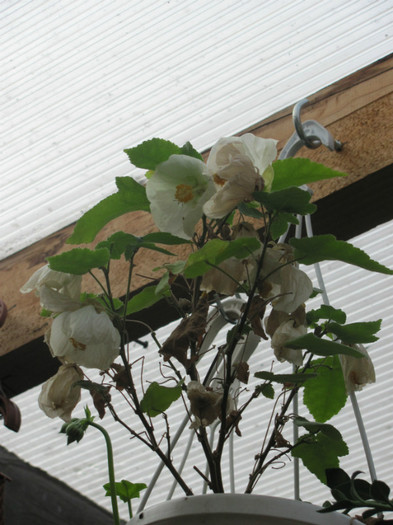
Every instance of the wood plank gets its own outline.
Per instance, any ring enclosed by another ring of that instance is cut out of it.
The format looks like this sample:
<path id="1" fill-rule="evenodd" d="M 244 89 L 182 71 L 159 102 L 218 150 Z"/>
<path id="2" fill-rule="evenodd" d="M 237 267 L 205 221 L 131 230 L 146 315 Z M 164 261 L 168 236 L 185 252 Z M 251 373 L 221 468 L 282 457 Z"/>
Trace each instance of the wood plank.
<path id="1" fill-rule="evenodd" d="M 314 150 L 302 149 L 301 155 L 350 174 L 348 178 L 313 184 L 314 199 L 317 200 L 375 171 L 393 163 L 393 151 L 391 147 L 393 139 L 393 57 L 388 58 L 364 69 L 310 97 L 312 103 L 304 113 L 303 121 L 311 117 L 326 126 L 336 138 L 345 144 L 341 153 L 333 153 L 321 148 Z M 38 317 L 38 303 L 33 294 L 22 295 L 18 291 L 34 271 L 44 264 L 46 257 L 72 248 L 63 244 L 73 229 L 71 225 L 0 262 L 0 299 L 4 300 L 9 310 L 8 318 L 0 331 L 0 356 L 41 337 L 48 328 L 47 320 Z M 99 235 L 98 240 L 102 240 L 118 229 L 132 232 L 137 235 L 143 235 L 156 229 L 149 215 L 142 211 L 121 217 L 108 225 Z M 287 109 L 250 129 L 259 136 L 279 138 L 281 147 L 293 132 L 291 109 Z M 162 264 L 162 257 L 152 252 L 147 259 L 145 254 L 138 254 L 134 290 L 147 282 L 141 275 L 151 278 L 157 277 L 152 269 Z M 113 264 L 114 284 L 114 294 L 122 295 L 124 288 L 124 262 Z M 90 290 L 96 290 L 96 284 L 88 277 L 84 281 L 84 286 Z M 186 255 L 185 247 L 178 247 L 178 255 Z"/>

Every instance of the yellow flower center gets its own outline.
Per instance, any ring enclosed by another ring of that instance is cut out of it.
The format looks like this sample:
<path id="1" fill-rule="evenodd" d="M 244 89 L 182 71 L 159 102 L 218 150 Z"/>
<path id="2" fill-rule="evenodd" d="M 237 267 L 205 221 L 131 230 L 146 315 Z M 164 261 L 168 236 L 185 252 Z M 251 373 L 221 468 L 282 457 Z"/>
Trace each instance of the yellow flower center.
<path id="1" fill-rule="evenodd" d="M 79 342 L 73 338 L 72 337 L 69 339 L 71 343 L 74 347 L 75 349 L 80 350 L 85 350 L 87 346 L 87 345 L 84 344 Z"/>
<path id="2" fill-rule="evenodd" d="M 220 186 L 224 186 L 224 185 L 227 181 L 219 176 L 219 175 L 215 173 L 213 176 L 213 179 L 215 184 Z"/>
<path id="3" fill-rule="evenodd" d="M 193 199 L 193 190 L 192 186 L 185 184 L 180 184 L 176 186 L 176 188 L 175 197 L 177 201 L 184 203 L 186 203 Z"/>

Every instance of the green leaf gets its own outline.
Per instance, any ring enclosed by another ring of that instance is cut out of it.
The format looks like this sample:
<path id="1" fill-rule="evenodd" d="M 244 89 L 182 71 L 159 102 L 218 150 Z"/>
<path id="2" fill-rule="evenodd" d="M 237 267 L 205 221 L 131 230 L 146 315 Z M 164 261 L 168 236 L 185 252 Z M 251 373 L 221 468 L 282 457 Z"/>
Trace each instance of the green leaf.
<path id="1" fill-rule="evenodd" d="M 273 162 L 274 176 L 271 192 L 275 192 L 292 186 L 301 186 L 313 182 L 330 178 L 346 176 L 347 174 L 333 170 L 321 164 L 316 163 L 304 158 L 287 158 L 289 159 L 278 160 Z"/>
<path id="2" fill-rule="evenodd" d="M 388 485 L 382 481 L 376 480 L 374 480 L 371 485 L 371 494 L 373 498 L 380 501 L 389 502 L 389 499 L 390 489 Z"/>
<path id="3" fill-rule="evenodd" d="M 302 264 L 309 265 L 325 260 L 337 260 L 358 266 L 371 271 L 392 275 L 393 271 L 373 260 L 364 252 L 360 249 L 344 241 L 339 241 L 332 234 L 327 234 L 306 238 L 299 239 L 291 238 L 290 243 L 294 248 L 294 258 L 299 259 Z"/>
<path id="4" fill-rule="evenodd" d="M 327 481 L 325 471 L 329 468 L 339 467 L 339 457 L 348 454 L 348 448 L 346 444 L 342 439 L 340 440 L 333 439 L 323 432 L 314 435 L 310 434 L 303 436 L 299 439 L 300 444 L 294 447 L 292 451 L 292 456 L 300 458 L 307 469 L 316 475 L 321 482 L 326 484 Z"/>
<path id="5" fill-rule="evenodd" d="M 159 293 L 157 293 L 157 285 L 152 285 L 146 287 L 140 292 L 134 296 L 128 301 L 126 313 L 128 315 L 140 311 L 153 305 L 159 301 L 164 297 L 169 295 L 169 287 L 164 287 L 159 289 Z"/>
<path id="6" fill-rule="evenodd" d="M 321 432 L 327 436 L 332 440 L 341 442 L 342 438 L 341 434 L 333 425 L 320 422 L 313 421 L 309 421 L 305 418 L 297 416 L 294 421 L 295 424 L 304 428 L 310 432 L 310 433 L 315 434 Z"/>
<path id="7" fill-rule="evenodd" d="M 321 305 L 320 308 L 312 310 L 306 313 L 306 318 L 308 326 L 317 322 L 321 319 L 326 319 L 330 321 L 334 321 L 343 325 L 346 321 L 346 314 L 340 309 L 336 309 L 329 305 Z"/>
<path id="8" fill-rule="evenodd" d="M 153 232 L 142 237 L 143 242 L 154 243 L 169 245 L 173 245 L 190 244 L 190 241 L 183 238 L 178 237 L 166 232 Z"/>
<path id="9" fill-rule="evenodd" d="M 249 203 L 242 202 L 237 205 L 237 208 L 241 214 L 247 216 L 258 219 L 263 218 L 263 214 L 254 206 L 250 203 Z"/>
<path id="10" fill-rule="evenodd" d="M 211 268 L 212 265 L 217 266 L 223 261 L 231 257 L 235 257 L 240 259 L 248 257 L 261 246 L 260 242 L 254 237 L 245 237 L 230 241 L 226 241 L 218 239 L 213 239 L 209 241 L 199 250 L 190 255 L 185 267 L 184 274 L 185 278 L 192 278 L 202 275 Z"/>
<path id="11" fill-rule="evenodd" d="M 115 493 L 122 501 L 126 503 L 130 501 L 135 498 L 140 498 L 140 491 L 141 491 L 147 488 L 147 485 L 143 483 L 132 483 L 126 480 L 122 480 L 119 482 L 115 482 Z M 110 483 L 103 484 L 103 487 L 106 491 L 105 496 L 110 496 L 112 495 Z"/>
<path id="12" fill-rule="evenodd" d="M 374 334 L 380 330 L 382 319 L 377 321 L 369 322 L 360 322 L 342 325 L 332 322 L 325 325 L 326 330 L 334 334 L 345 344 L 354 344 L 369 343 L 379 340 Z"/>
<path id="13" fill-rule="evenodd" d="M 119 191 L 107 197 L 85 213 L 77 222 L 73 233 L 66 241 L 70 244 L 79 244 L 92 242 L 95 238 L 98 232 L 108 223 L 112 220 L 126 213 L 139 210 L 146 211 L 150 211 L 150 204 L 146 196 L 146 192 L 145 188 L 130 177 L 117 177 L 116 182 Z"/>
<path id="14" fill-rule="evenodd" d="M 180 384 L 175 387 L 165 387 L 153 381 L 149 386 L 142 400 L 140 405 L 143 412 L 147 413 L 150 417 L 154 417 L 162 413 L 169 408 L 170 405 L 180 397 L 181 393 L 181 388 Z"/>
<path id="15" fill-rule="evenodd" d="M 270 399 L 274 399 L 275 392 L 273 386 L 269 383 L 264 383 L 266 384 L 258 385 L 255 387 L 256 391 L 261 394 L 265 397 Z"/>
<path id="16" fill-rule="evenodd" d="M 154 138 L 144 142 L 133 148 L 123 150 L 128 155 L 130 162 L 137 167 L 149 170 L 156 170 L 157 165 L 169 159 L 172 154 L 178 154 L 182 153 L 181 148 L 172 142 L 158 138 Z"/>
<path id="17" fill-rule="evenodd" d="M 49 266 L 52 270 L 77 275 L 81 275 L 86 273 L 93 268 L 105 267 L 109 263 L 110 255 L 109 250 L 105 248 L 94 250 L 90 250 L 86 248 L 76 248 L 59 255 L 48 257 Z"/>
<path id="18" fill-rule="evenodd" d="M 363 355 L 358 351 L 348 346 L 338 343 L 317 337 L 313 334 L 309 333 L 286 343 L 286 347 L 297 349 L 304 349 L 320 356 L 324 356 L 340 354 L 349 355 L 356 357 L 362 357 Z"/>
<path id="19" fill-rule="evenodd" d="M 142 242 L 142 239 L 131 234 L 122 231 L 118 231 L 109 237 L 108 239 L 97 244 L 96 248 L 106 248 L 110 251 L 112 259 L 120 259 L 121 255 L 125 252 L 127 248 L 132 247 L 136 249 L 140 247 Z"/>
<path id="20" fill-rule="evenodd" d="M 326 473 L 327 483 L 328 487 L 332 489 L 337 487 L 340 485 L 346 484 L 350 483 L 351 479 L 350 478 L 346 472 L 340 468 L 328 468 L 330 469 L 326 469 Z"/>
<path id="21" fill-rule="evenodd" d="M 292 187 L 271 193 L 260 191 L 253 194 L 254 198 L 266 208 L 270 212 L 279 212 L 294 213 L 304 215 L 313 213 L 317 208 L 315 205 L 310 203 L 311 194 L 309 192 L 296 187 Z"/>
<path id="22" fill-rule="evenodd" d="M 181 148 L 180 154 L 181 152 L 181 154 L 193 157 L 203 161 L 203 156 L 194 148 L 190 142 L 186 142 Z"/>
<path id="23" fill-rule="evenodd" d="M 264 379 L 269 381 L 276 382 L 283 384 L 290 383 L 302 383 L 311 379 L 312 377 L 316 377 L 316 374 L 307 373 L 301 374 L 303 373 L 293 374 L 275 374 L 271 372 L 262 371 L 260 372 L 255 372 L 254 376 L 260 379 Z"/>
<path id="24" fill-rule="evenodd" d="M 289 224 L 299 224 L 298 220 L 292 213 L 282 212 L 275 215 L 270 225 L 270 233 L 273 240 L 277 239 L 288 230 Z"/>
<path id="25" fill-rule="evenodd" d="M 315 377 L 306 382 L 304 386 L 303 401 L 306 406 L 316 421 L 320 422 L 324 422 L 328 420 L 340 411 L 346 405 L 347 395 L 341 365 L 338 356 L 330 356 L 324 359 L 319 359 L 312 362 L 313 365 L 317 367 Z"/>

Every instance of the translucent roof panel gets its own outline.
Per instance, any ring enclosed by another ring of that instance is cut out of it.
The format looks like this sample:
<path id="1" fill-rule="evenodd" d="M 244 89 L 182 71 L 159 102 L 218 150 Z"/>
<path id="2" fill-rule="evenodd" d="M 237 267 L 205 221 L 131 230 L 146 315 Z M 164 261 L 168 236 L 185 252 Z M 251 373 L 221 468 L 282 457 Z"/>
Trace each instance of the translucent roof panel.
<path id="1" fill-rule="evenodd" d="M 122 150 L 153 136 L 160 136 L 181 144 L 189 140 L 200 150 L 210 147 L 220 136 L 234 134 L 308 95 L 389 54 L 393 46 L 393 6 L 391 0 L 360 0 L 317 2 L 306 0 L 247 0 L 169 0 L 87 0 L 83 1 L 7 0 L 0 4 L 1 122 L 0 139 L 0 170 L 2 183 L 0 205 L 0 260 L 74 221 L 98 200 L 114 191 L 114 177 L 128 175 L 137 176 Z"/>

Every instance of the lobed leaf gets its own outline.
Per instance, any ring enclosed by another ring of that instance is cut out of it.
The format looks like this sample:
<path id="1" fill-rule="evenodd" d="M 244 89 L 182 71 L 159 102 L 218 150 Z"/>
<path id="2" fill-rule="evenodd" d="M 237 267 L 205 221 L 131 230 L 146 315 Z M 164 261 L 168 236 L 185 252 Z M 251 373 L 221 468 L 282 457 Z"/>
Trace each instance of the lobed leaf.
<path id="1" fill-rule="evenodd" d="M 139 210 L 144 211 L 150 211 L 150 204 L 146 196 L 146 192 L 145 188 L 130 177 L 117 177 L 116 181 L 118 192 L 107 197 L 101 201 L 83 215 L 77 222 L 73 232 L 66 242 L 70 244 L 79 244 L 92 242 L 101 229 L 112 220 L 126 213 Z"/>
<path id="2" fill-rule="evenodd" d="M 164 412 L 168 409 L 170 405 L 180 397 L 181 393 L 181 388 L 180 384 L 175 387 L 165 387 L 153 381 L 149 386 L 140 404 L 142 411 L 146 413 L 151 417 L 154 417 Z"/>
<path id="3" fill-rule="evenodd" d="M 255 199 L 270 212 L 280 212 L 293 213 L 303 215 L 314 213 L 316 211 L 317 207 L 309 202 L 311 197 L 309 192 L 296 187 L 292 187 L 271 193 L 260 191 L 253 194 Z"/>
<path id="4" fill-rule="evenodd" d="M 294 248 L 294 257 L 299 260 L 302 264 L 309 265 L 326 260 L 337 260 L 361 267 L 367 270 L 392 275 L 393 271 L 390 269 L 371 259 L 365 252 L 347 242 L 338 240 L 332 234 L 327 234 L 306 238 L 299 239 L 291 238 L 290 243 Z"/>
<path id="5" fill-rule="evenodd" d="M 157 165 L 169 159 L 172 154 L 178 154 L 182 153 L 181 148 L 170 141 L 159 138 L 152 138 L 154 139 L 147 140 L 140 144 L 132 148 L 126 149 L 124 151 L 128 156 L 131 163 L 140 168 L 150 170 L 155 170 Z"/>
<path id="6" fill-rule="evenodd" d="M 329 357 L 313 361 L 312 364 L 317 367 L 315 376 L 305 383 L 303 394 L 303 402 L 315 420 L 322 423 L 328 420 L 336 414 L 345 406 L 347 398 L 347 394 L 341 366 L 338 356 L 329 356 Z"/>
<path id="7" fill-rule="evenodd" d="M 59 255 L 48 257 L 49 266 L 52 270 L 77 275 L 82 275 L 94 268 L 104 267 L 108 264 L 110 257 L 110 253 L 108 249 L 102 248 L 95 250 L 90 250 L 86 248 L 76 248 Z"/>
<path id="8" fill-rule="evenodd" d="M 340 354 L 348 355 L 356 357 L 362 357 L 363 355 L 358 351 L 348 346 L 328 340 L 319 338 L 313 334 L 309 333 L 308 334 L 287 342 L 286 346 L 290 348 L 307 350 L 319 356 L 326 356 Z"/>
<path id="9" fill-rule="evenodd" d="M 344 344 L 358 344 L 376 342 L 379 339 L 374 334 L 380 330 L 382 319 L 377 321 L 369 322 L 358 322 L 345 325 L 341 325 L 334 322 L 326 323 L 325 327 L 327 331 L 335 334 Z"/>
<path id="10" fill-rule="evenodd" d="M 321 164 L 313 162 L 308 159 L 300 158 L 290 158 L 286 159 L 273 161 L 274 177 L 271 191 L 274 192 L 293 186 L 300 186 L 321 180 L 337 177 L 347 176 L 347 174 L 336 171 Z"/>

